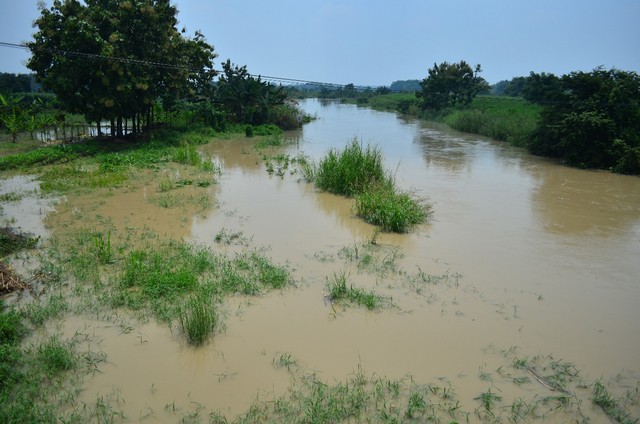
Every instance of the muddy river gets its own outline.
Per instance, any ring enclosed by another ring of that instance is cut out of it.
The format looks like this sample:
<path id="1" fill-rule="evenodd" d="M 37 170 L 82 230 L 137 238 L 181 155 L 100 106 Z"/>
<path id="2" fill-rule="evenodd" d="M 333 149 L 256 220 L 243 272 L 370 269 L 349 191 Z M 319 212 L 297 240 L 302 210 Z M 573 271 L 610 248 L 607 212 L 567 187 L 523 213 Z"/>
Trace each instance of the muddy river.
<path id="1" fill-rule="evenodd" d="M 190 348 L 164 325 L 134 323 L 130 332 L 115 324 L 70 317 L 64 324 L 68 331 L 90 332 L 109 359 L 87 382 L 81 398 L 90 404 L 98 395 L 110 400 L 133 422 L 144 418 L 161 422 L 197 407 L 207 411 L 219 410 L 231 418 L 255 402 L 285 393 L 292 375 L 273 365 L 275 359 L 286 353 L 308 372 L 313 372 L 329 383 L 348 379 L 358 367 L 376 375 L 399 379 L 408 376 L 423 384 L 443 378 L 452 384 L 463 407 L 472 412 L 479 402 L 475 398 L 490 386 L 502 391 L 506 403 L 515 386 L 501 379 L 499 369 L 512 363 L 503 351 L 517 352 L 522 358 L 543 355 L 573 363 L 585 382 L 622 376 L 637 380 L 640 372 L 640 178 L 572 169 L 493 140 L 453 131 L 440 125 L 348 105 L 307 100 L 300 107 L 318 118 L 287 137 L 294 141 L 273 151 L 318 160 L 332 147 L 341 148 L 353 138 L 379 146 L 400 187 L 426 199 L 434 206 L 432 220 L 407 234 L 379 234 L 376 242 L 397 259 L 395 271 L 388 273 L 359 272 L 340 252 L 372 238 L 375 229 L 353 216 L 352 200 L 319 192 L 295 175 L 269 175 L 258 155 L 248 153 L 255 141 L 245 139 L 213 143 L 203 147 L 223 168 L 218 184 L 210 188 L 215 206 L 178 225 L 157 215 L 153 220 L 154 231 L 222 249 L 213 239 L 222 229 L 239 234 L 253 245 L 266 247 L 274 261 L 291 265 L 298 286 L 261 297 L 232 299 L 225 307 L 225 330 L 204 347 Z M 392 297 L 394 306 L 373 312 L 355 307 L 335 308 L 323 296 L 328 276 L 347 270 L 353 283 Z M 446 277 L 421 292 L 397 277 L 422 273 Z M 116 202 L 145 215 L 143 193 L 130 192 Z M 534 382 L 516 388 L 520 396 L 545 390 Z M 109 216 L 109 205 L 101 207 L 100 215 Z"/>

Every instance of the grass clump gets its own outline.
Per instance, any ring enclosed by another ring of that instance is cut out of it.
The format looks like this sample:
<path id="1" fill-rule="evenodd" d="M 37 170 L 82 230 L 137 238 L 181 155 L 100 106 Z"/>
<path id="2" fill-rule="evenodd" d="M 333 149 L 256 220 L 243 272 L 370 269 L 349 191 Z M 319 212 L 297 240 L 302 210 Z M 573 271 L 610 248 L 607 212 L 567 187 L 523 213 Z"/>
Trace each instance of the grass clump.
<path id="1" fill-rule="evenodd" d="M 342 151 L 332 149 L 318 164 L 308 164 L 302 167 L 302 175 L 307 181 L 312 182 L 320 189 L 336 194 L 356 198 L 356 214 L 367 222 L 380 227 L 385 231 L 396 232 L 405 232 L 414 225 L 425 222 L 428 217 L 429 208 L 421 202 L 402 192 L 397 189 L 394 180 L 383 167 L 383 158 L 379 148 L 369 146 L 365 148 L 354 138 Z"/>
<path id="2" fill-rule="evenodd" d="M 39 346 L 37 350 L 37 355 L 45 371 L 49 374 L 54 374 L 73 369 L 77 363 L 77 359 L 71 343 L 63 343 L 57 336 L 53 336 L 49 341 Z"/>
<path id="3" fill-rule="evenodd" d="M 217 324 L 217 316 L 215 307 L 212 298 L 203 293 L 199 293 L 190 297 L 181 308 L 179 312 L 179 321 L 181 329 L 188 342 L 193 345 L 201 345 L 208 339 L 215 329 Z"/>
<path id="4" fill-rule="evenodd" d="M 16 232 L 9 228 L 0 228 L 0 258 L 8 255 L 23 249 L 31 249 L 36 247 L 40 237 L 32 237 L 22 233 Z"/>
<path id="5" fill-rule="evenodd" d="M 371 224 L 379 226 L 384 231 L 395 232 L 399 233 L 406 232 L 409 228 L 426 220 L 428 215 L 428 208 L 422 205 L 408 194 L 397 191 L 388 186 L 379 186 L 364 192 L 357 195 L 355 204 L 356 214 L 367 222 Z"/>
<path id="6" fill-rule="evenodd" d="M 383 159 L 380 149 L 376 147 L 367 146 L 366 150 L 355 138 L 341 151 L 332 149 L 319 163 L 315 175 L 315 183 L 318 188 L 332 193 L 351 197 L 368 190 L 374 185 L 388 183 L 389 181 L 383 166 Z"/>
<path id="7" fill-rule="evenodd" d="M 370 310 L 378 309 L 384 304 L 387 299 L 383 296 L 379 295 L 372 291 L 367 291 L 361 288 L 357 288 L 350 284 L 347 284 L 348 276 L 344 271 L 338 274 L 334 274 L 332 281 L 328 281 L 327 286 L 329 299 L 334 303 L 345 302 L 362 306 Z"/>
<path id="8" fill-rule="evenodd" d="M 638 422 L 638 419 L 633 419 L 628 412 L 626 412 L 622 406 L 618 402 L 608 391 L 604 385 L 598 379 L 594 385 L 592 399 L 593 403 L 601 408 L 608 417 L 615 422 L 623 424 L 633 424 Z"/>

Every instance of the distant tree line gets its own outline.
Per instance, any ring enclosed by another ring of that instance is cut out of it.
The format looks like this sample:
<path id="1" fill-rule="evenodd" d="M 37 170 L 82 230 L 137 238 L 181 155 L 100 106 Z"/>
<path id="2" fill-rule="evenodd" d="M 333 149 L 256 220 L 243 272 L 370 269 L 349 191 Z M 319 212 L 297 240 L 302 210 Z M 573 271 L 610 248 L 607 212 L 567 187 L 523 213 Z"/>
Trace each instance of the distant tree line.
<path id="1" fill-rule="evenodd" d="M 8 94 L 21 93 L 28 93 L 37 92 L 41 89 L 40 84 L 37 83 L 33 74 L 0 73 L 0 93 Z"/>

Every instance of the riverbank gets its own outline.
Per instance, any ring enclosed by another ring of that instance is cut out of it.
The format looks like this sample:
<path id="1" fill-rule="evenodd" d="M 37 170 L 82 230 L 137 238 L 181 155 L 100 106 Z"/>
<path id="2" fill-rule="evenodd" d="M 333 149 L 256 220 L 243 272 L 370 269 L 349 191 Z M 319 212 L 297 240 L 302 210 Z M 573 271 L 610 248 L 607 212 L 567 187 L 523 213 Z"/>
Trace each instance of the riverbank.
<path id="1" fill-rule="evenodd" d="M 417 105 L 417 99 L 413 93 L 393 93 L 355 100 L 348 102 L 382 111 L 393 111 L 403 114 L 443 123 L 459 131 L 486 136 L 499 141 L 505 141 L 512 145 L 525 148 L 532 138 L 541 109 L 539 105 L 530 103 L 521 98 L 502 96 L 477 96 L 469 106 L 462 108 L 448 108 L 438 112 L 426 112 L 419 109 Z"/>

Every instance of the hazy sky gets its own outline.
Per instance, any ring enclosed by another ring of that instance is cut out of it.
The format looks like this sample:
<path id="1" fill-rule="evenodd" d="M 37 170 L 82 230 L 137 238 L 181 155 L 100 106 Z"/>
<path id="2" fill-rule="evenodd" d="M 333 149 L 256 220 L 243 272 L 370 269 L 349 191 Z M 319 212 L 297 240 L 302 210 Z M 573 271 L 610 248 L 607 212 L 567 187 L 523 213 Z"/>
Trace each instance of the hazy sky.
<path id="1" fill-rule="evenodd" d="M 190 35 L 199 28 L 219 54 L 216 65 L 229 58 L 238 65 L 246 65 L 250 73 L 273 76 L 345 84 L 368 85 L 388 85 L 395 80 L 424 78 L 433 63 L 466 61 L 473 65 L 481 63 L 484 77 L 491 83 L 534 72 L 550 72 L 560 75 L 576 70 L 589 71 L 598 66 L 640 72 L 640 0 L 270 0 L 173 0 L 179 10 L 180 29 L 185 25 Z M 32 22 L 38 15 L 36 0 L 0 0 L 0 42 L 19 43 L 28 41 L 33 33 Z M 28 56 L 28 51 L 0 47 L 0 72 L 29 72 L 24 65 Z"/>

